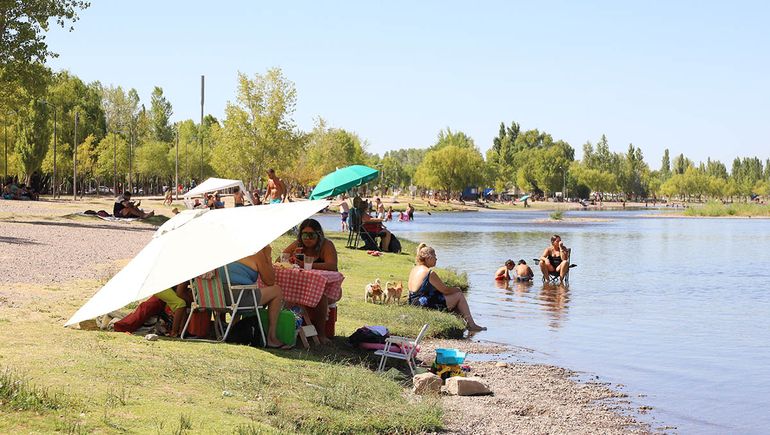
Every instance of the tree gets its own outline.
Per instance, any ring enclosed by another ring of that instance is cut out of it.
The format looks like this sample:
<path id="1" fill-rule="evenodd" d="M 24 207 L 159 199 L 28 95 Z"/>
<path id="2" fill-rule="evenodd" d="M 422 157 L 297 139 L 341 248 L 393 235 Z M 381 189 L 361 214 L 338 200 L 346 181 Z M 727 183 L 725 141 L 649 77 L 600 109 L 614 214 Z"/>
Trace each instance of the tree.
<path id="1" fill-rule="evenodd" d="M 671 170 L 669 150 L 665 148 L 661 163 L 661 167 L 660 174 L 664 181 L 671 176 Z"/>
<path id="2" fill-rule="evenodd" d="M 44 157 L 47 151 L 50 139 L 50 131 L 48 127 L 48 115 L 47 106 L 37 102 L 33 102 L 26 107 L 25 110 L 18 119 L 16 127 L 16 138 L 15 149 L 18 154 L 21 163 L 25 178 L 25 183 L 29 184 L 33 173 L 39 171 Z"/>
<path id="3" fill-rule="evenodd" d="M 152 136 L 154 140 L 164 142 L 170 143 L 173 139 L 174 134 L 173 129 L 170 123 L 170 118 L 173 113 L 172 104 L 164 97 L 162 88 L 155 86 L 151 96 L 151 102 L 150 117 Z"/>
<path id="4" fill-rule="evenodd" d="M 55 52 L 50 51 L 44 35 L 48 31 L 51 20 L 64 29 L 68 22 L 75 22 L 78 18 L 77 12 L 90 6 L 88 2 L 76 0 L 4 0 L 0 9 L 0 84 L 0 105 L 11 106 L 18 106 L 23 99 L 42 95 L 45 91 L 47 70 L 44 65 L 48 58 L 57 56 Z M 69 31 L 74 30 L 71 25 Z"/>
<path id="5" fill-rule="evenodd" d="M 455 146 L 459 148 L 475 148 L 475 144 L 472 138 L 461 131 L 456 132 L 452 132 L 448 126 L 446 129 L 439 131 L 436 143 L 430 149 L 440 149 L 447 146 Z"/>
<path id="6" fill-rule="evenodd" d="M 213 150 L 212 165 L 220 174 L 251 181 L 256 180 L 267 168 L 274 167 L 278 169 L 290 167 L 293 160 L 301 151 L 301 135 L 295 132 L 295 126 L 292 116 L 295 110 L 296 100 L 296 90 L 294 84 L 285 78 L 280 68 L 271 68 L 264 74 L 257 74 L 251 79 L 243 73 L 238 73 L 238 86 L 235 103 L 228 102 L 225 110 L 226 116 L 223 129 Z"/>
<path id="7" fill-rule="evenodd" d="M 452 197 L 455 192 L 459 193 L 468 186 L 476 186 L 483 181 L 484 173 L 484 160 L 479 151 L 474 148 L 460 147 L 456 145 L 447 145 L 437 149 L 433 149 L 429 151 L 415 173 L 415 184 L 425 187 L 443 190 L 447 193 L 447 200 Z"/>

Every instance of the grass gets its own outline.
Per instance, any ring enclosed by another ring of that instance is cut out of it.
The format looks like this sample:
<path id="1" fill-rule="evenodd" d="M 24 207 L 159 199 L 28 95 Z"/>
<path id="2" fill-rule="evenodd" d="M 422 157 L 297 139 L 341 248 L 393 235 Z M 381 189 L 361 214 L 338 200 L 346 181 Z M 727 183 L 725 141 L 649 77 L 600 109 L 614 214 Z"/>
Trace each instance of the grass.
<path id="1" fill-rule="evenodd" d="M 737 216 L 749 217 L 754 216 L 770 216 L 770 206 L 752 203 L 739 203 L 723 204 L 717 201 L 711 201 L 701 206 L 690 206 L 684 212 L 685 216 L 706 217 L 714 217 Z"/>
<path id="2" fill-rule="evenodd" d="M 408 398 L 401 383 L 373 371 L 377 363 L 370 355 L 350 348 L 344 338 L 362 325 L 387 325 L 393 334 L 415 336 L 424 323 L 430 323 L 429 337 L 460 337 L 464 323 L 454 315 L 402 305 L 378 305 L 363 302 L 363 286 L 378 276 L 384 281 L 405 280 L 413 263 L 414 243 L 403 241 L 405 253 L 371 257 L 363 251 L 344 249 L 346 235 L 330 233 L 339 251 L 341 270 L 345 275 L 343 298 L 338 304 L 337 338 L 330 347 L 276 351 L 234 345 L 161 340 L 152 342 L 127 334 L 67 329 L 60 325 L 102 284 L 95 281 L 77 281 L 61 285 L 9 285 L 3 296 L 14 304 L 0 303 L 0 319 L 5 320 L 0 331 L 2 373 L 0 395 L 0 433 L 18 432 L 113 433 L 294 433 L 414 433 L 440 431 L 442 427 L 442 409 L 436 398 Z M 283 237 L 272 244 L 276 251 L 289 243 L 289 237 Z"/>
<path id="3" fill-rule="evenodd" d="M 564 212 L 562 211 L 554 211 L 549 214 L 550 219 L 558 221 L 563 219 Z"/>

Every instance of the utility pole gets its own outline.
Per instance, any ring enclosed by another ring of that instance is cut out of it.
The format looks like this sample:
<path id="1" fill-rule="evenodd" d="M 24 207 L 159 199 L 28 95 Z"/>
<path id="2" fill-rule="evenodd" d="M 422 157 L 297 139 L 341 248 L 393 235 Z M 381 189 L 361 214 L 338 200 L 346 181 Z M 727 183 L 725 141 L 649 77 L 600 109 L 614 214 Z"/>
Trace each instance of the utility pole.
<path id="1" fill-rule="evenodd" d="M 179 138 L 178 123 L 175 133 L 176 133 L 176 144 L 175 173 L 175 178 L 174 189 L 176 193 L 175 197 L 178 202 L 179 198 L 178 179 L 179 155 Z"/>
<path id="2" fill-rule="evenodd" d="M 116 132 L 113 132 L 113 145 L 114 151 L 113 155 L 114 159 L 114 169 L 113 188 L 113 192 L 116 196 L 117 194 L 117 173 L 116 152 L 116 136 L 117 136 Z M 98 193 L 99 186 L 97 186 L 97 196 L 99 192 Z"/>
<path id="3" fill-rule="evenodd" d="M 54 120 L 53 139 L 54 143 L 53 156 L 53 178 L 52 182 L 53 186 L 53 195 L 54 199 L 57 198 L 58 189 L 57 180 L 57 126 L 57 113 L 56 106 L 51 105 L 54 109 Z"/>
<path id="4" fill-rule="evenodd" d="M 204 109 L 204 98 L 205 80 L 205 76 L 201 74 L 201 105 L 200 118 L 199 133 L 198 135 L 200 143 L 201 160 L 200 167 L 200 174 L 199 183 L 203 182 L 203 131 Z"/>
<path id="5" fill-rule="evenodd" d="M 76 110 L 75 116 L 74 133 L 73 160 L 73 200 L 77 200 L 77 130 L 79 119 L 79 114 Z"/>
<path id="6" fill-rule="evenodd" d="M 4 125 L 5 147 L 5 175 L 2 183 L 6 183 L 8 178 L 8 167 L 7 169 L 8 161 L 8 144 L 7 123 L 7 114 L 6 117 Z"/>

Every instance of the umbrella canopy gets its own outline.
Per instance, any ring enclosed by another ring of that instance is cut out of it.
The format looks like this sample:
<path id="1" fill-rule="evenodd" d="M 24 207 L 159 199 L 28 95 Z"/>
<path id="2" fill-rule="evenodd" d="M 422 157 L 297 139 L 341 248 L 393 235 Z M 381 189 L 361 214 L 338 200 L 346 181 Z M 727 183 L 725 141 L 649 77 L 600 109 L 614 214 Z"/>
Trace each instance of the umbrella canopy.
<path id="1" fill-rule="evenodd" d="M 335 171 L 327 175 L 321 179 L 316 187 L 314 188 L 310 197 L 311 200 L 324 198 L 341 194 L 354 187 L 359 186 L 372 180 L 377 178 L 379 174 L 378 170 L 362 165 L 353 165 Z"/>
<path id="2" fill-rule="evenodd" d="M 253 202 L 250 192 L 246 189 L 241 180 L 231 179 L 224 179 L 212 177 L 207 179 L 199 185 L 184 194 L 184 198 L 189 198 L 197 196 L 203 196 L 208 193 L 235 187 L 239 187 L 249 201 L 249 202 L 253 203 Z"/>
<path id="3" fill-rule="evenodd" d="M 305 201 L 291 203 L 213 210 L 193 210 L 180 213 L 165 223 L 155 234 L 150 242 L 119 272 L 67 321 L 67 326 L 102 315 L 121 308 L 132 302 L 143 299 L 201 274 L 255 253 L 302 221 L 329 205 L 329 201 Z"/>
<path id="4" fill-rule="evenodd" d="M 524 201 L 530 198 L 530 195 L 525 195 L 521 196 L 518 200 L 520 201 Z"/>

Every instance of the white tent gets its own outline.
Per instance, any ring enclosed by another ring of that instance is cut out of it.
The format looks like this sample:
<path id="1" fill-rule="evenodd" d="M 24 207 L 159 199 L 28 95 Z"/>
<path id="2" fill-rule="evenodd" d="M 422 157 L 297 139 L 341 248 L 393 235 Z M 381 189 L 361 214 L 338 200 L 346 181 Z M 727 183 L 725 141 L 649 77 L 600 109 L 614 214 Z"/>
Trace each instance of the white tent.
<path id="1" fill-rule="evenodd" d="M 108 313 L 145 298 L 199 275 L 257 252 L 299 223 L 329 205 L 329 201 L 303 201 L 293 203 L 275 204 L 256 207 L 243 207 L 212 210 L 191 210 L 180 213 L 164 224 L 156 233 L 151 241 L 119 272 L 67 321 L 67 326 Z"/>
<path id="2" fill-rule="evenodd" d="M 216 178 L 213 177 L 208 179 L 183 195 L 185 199 L 187 199 L 198 196 L 203 196 L 208 193 L 235 187 L 239 187 L 249 201 L 253 204 L 253 200 L 251 194 L 245 188 L 245 187 L 241 180 Z"/>

